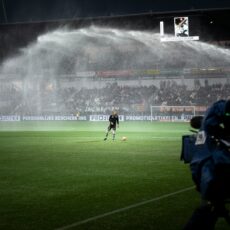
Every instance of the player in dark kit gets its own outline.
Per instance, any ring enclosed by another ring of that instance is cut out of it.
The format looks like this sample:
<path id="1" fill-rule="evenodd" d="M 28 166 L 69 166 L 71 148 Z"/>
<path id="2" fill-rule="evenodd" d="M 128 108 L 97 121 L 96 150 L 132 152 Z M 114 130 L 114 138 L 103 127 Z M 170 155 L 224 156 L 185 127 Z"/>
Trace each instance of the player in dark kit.
<path id="1" fill-rule="evenodd" d="M 119 118 L 116 112 L 114 111 L 113 111 L 109 118 L 109 124 L 106 134 L 106 138 L 105 136 L 104 140 L 107 140 L 109 132 L 112 130 L 113 138 L 113 140 L 115 140 L 116 126 L 116 124 L 119 128 Z"/>

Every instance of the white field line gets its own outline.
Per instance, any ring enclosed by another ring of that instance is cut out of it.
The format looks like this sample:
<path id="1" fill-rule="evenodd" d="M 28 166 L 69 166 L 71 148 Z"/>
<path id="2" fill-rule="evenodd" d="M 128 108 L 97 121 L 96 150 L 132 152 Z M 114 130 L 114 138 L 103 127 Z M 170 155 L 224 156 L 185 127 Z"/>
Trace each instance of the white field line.
<path id="1" fill-rule="evenodd" d="M 90 222 L 93 221 L 109 216 L 115 214 L 131 209 L 150 203 L 167 198 L 184 192 L 189 191 L 195 188 L 195 186 L 191 186 L 193 187 L 184 188 L 186 189 L 179 190 L 175 192 L 163 195 L 159 197 L 154 198 L 149 200 L 144 201 L 134 204 L 127 206 L 123 208 L 118 209 L 108 212 L 95 216 L 86 219 L 78 222 L 73 223 L 69 225 L 64 226 L 56 229 L 57 230 L 64 230 L 71 229 L 71 228 L 79 226 Z"/>

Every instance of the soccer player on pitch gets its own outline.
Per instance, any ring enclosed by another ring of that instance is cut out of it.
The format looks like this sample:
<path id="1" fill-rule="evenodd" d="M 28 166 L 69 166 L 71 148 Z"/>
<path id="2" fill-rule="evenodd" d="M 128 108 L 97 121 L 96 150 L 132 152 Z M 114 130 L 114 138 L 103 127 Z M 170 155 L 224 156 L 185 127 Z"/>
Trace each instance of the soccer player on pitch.
<path id="1" fill-rule="evenodd" d="M 113 138 L 113 140 L 115 140 L 116 128 L 116 124 L 119 128 L 119 118 L 116 111 L 113 111 L 109 118 L 109 124 L 106 134 L 106 138 L 105 136 L 104 141 L 107 140 L 109 132 L 112 130 Z"/>

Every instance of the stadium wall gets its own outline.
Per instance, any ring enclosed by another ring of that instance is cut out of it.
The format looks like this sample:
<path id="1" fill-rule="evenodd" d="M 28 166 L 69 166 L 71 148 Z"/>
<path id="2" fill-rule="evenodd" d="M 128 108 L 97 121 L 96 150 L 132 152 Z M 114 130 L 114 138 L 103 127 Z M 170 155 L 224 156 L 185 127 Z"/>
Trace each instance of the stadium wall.
<path id="1" fill-rule="evenodd" d="M 51 115 L 35 116 L 11 115 L 1 116 L 0 114 L 0 122 L 6 122 L 37 121 L 84 121 L 97 122 L 108 121 L 110 115 L 108 114 L 103 114 L 99 115 L 97 114 L 93 114 L 91 115 L 85 116 L 67 115 L 59 116 L 55 115 Z M 119 119 L 121 122 L 126 121 L 174 121 L 172 122 L 178 121 L 185 122 L 189 121 L 192 117 L 193 116 L 192 114 L 188 115 L 181 114 L 175 115 L 168 115 L 170 114 L 161 115 L 121 115 L 123 114 L 119 115 Z M 203 106 L 200 106 L 196 108 L 201 111 L 200 112 L 204 113 L 206 111 L 207 107 Z"/>

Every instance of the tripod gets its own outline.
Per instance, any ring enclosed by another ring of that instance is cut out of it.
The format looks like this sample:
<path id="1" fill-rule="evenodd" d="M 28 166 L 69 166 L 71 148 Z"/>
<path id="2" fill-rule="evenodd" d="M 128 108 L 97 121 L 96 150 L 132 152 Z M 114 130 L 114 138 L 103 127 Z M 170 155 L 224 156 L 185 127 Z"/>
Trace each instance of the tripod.
<path id="1" fill-rule="evenodd" d="M 218 218 L 224 218 L 229 225 L 230 225 L 230 215 L 229 211 L 226 207 L 226 204 L 230 203 L 228 202 L 230 201 L 226 201 L 216 204 L 214 202 L 213 207 L 213 212 L 215 216 L 217 222 Z"/>
<path id="2" fill-rule="evenodd" d="M 227 222 L 230 226 L 230 218 L 229 211 L 226 207 L 227 201 L 217 202 L 203 201 L 201 205 L 193 212 L 192 216 L 187 223 L 183 229 L 184 230 L 195 230 L 193 229 L 199 230 L 203 229 L 210 230 L 214 230 L 218 219 L 224 217 Z"/>

